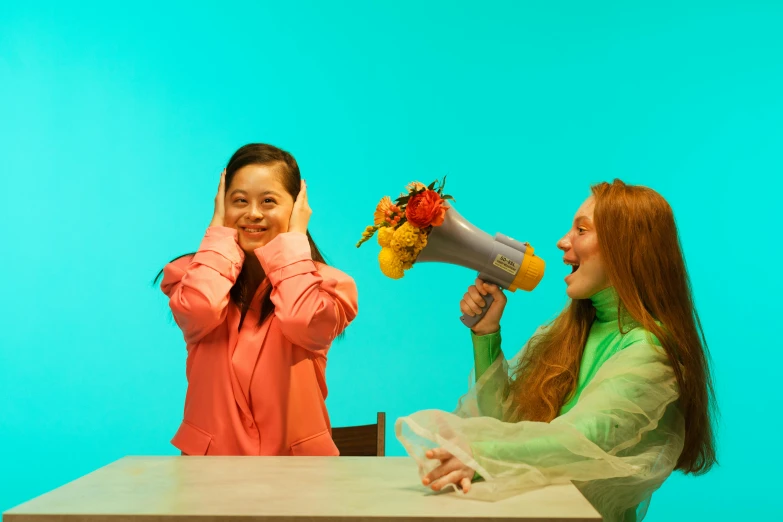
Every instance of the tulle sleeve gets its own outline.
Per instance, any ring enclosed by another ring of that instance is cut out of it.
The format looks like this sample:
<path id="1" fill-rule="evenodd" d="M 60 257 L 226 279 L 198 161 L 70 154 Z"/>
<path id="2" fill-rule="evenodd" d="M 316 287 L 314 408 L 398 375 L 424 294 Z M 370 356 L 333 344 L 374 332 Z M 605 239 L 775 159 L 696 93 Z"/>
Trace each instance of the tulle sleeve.
<path id="1" fill-rule="evenodd" d="M 422 411 L 396 421 L 396 434 L 410 455 L 417 460 L 422 477 L 439 464 L 424 457 L 425 451 L 441 446 L 476 471 L 485 480 L 475 483 L 467 497 L 498 500 L 537 486 L 573 481 L 607 520 L 623 520 L 641 504 L 643 510 L 650 495 L 674 469 L 683 445 L 684 423 L 677 406 L 678 385 L 667 357 L 661 348 L 647 342 L 638 342 L 620 351 L 603 364 L 571 410 L 550 422 L 504 422 L 511 408 L 512 399 L 508 394 L 509 366 L 504 357 L 498 357 L 461 400 L 455 413 L 433 410 Z"/>

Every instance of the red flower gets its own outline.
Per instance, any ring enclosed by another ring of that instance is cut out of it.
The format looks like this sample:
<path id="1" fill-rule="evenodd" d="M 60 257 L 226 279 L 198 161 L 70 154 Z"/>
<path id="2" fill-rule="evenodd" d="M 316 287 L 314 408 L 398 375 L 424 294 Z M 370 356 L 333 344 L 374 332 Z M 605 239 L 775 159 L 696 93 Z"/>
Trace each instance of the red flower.
<path id="1" fill-rule="evenodd" d="M 406 207 L 406 216 L 408 221 L 417 228 L 423 229 L 429 226 L 440 226 L 444 220 L 447 208 L 443 199 L 433 190 L 426 190 L 417 194 L 410 199 Z"/>

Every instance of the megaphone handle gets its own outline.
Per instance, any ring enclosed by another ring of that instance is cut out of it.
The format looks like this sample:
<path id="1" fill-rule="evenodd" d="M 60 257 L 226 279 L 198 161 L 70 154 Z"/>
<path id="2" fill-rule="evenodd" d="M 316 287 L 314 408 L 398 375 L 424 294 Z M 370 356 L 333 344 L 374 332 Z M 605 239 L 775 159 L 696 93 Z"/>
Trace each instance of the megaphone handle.
<path id="1" fill-rule="evenodd" d="M 461 322 L 467 327 L 471 328 L 477 324 L 483 317 L 486 313 L 493 302 L 494 298 L 491 294 L 487 294 L 483 296 L 485 303 L 480 314 L 472 316 L 465 314 L 460 318 Z"/>

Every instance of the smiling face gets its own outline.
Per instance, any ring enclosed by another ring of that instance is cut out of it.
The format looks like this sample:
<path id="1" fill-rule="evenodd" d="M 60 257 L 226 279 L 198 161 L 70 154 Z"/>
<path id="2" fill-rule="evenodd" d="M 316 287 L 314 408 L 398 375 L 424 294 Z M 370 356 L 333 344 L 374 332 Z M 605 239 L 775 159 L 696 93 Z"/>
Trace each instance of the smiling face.
<path id="1" fill-rule="evenodd" d="M 277 164 L 250 164 L 237 170 L 226 189 L 225 212 L 225 226 L 237 229 L 239 246 L 247 253 L 265 245 L 280 233 L 287 232 L 294 201 L 293 197 L 287 191 L 282 182 L 281 166 Z"/>
<path id="2" fill-rule="evenodd" d="M 576 213 L 571 230 L 557 242 L 557 247 L 564 252 L 564 262 L 571 267 L 572 273 L 565 278 L 567 286 L 566 294 L 572 299 L 588 299 L 600 291 L 611 286 L 601 258 L 593 216 L 595 205 L 595 198 L 591 195 L 582 205 Z"/>

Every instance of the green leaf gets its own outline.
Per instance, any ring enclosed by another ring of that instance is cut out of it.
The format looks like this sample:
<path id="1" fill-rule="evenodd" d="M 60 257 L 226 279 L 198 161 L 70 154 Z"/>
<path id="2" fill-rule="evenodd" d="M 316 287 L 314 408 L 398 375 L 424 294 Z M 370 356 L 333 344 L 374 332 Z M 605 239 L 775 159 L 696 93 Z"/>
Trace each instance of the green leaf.
<path id="1" fill-rule="evenodd" d="M 441 199 L 448 200 L 454 200 L 454 197 L 450 195 L 446 195 L 441 197 L 443 198 Z"/>
<path id="2" fill-rule="evenodd" d="M 434 181 L 427 187 L 428 189 L 429 190 L 433 190 L 437 182 L 437 181 L 438 180 Z"/>

